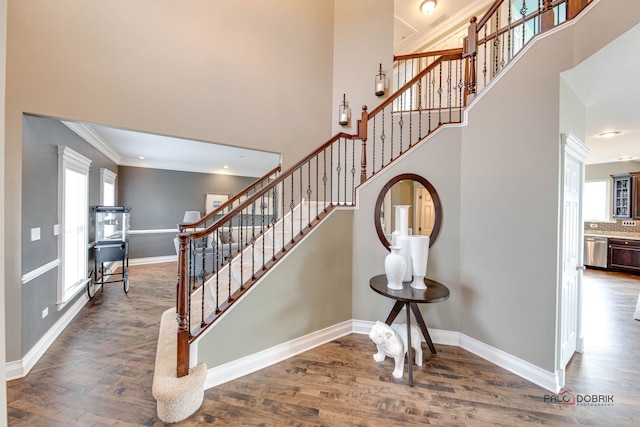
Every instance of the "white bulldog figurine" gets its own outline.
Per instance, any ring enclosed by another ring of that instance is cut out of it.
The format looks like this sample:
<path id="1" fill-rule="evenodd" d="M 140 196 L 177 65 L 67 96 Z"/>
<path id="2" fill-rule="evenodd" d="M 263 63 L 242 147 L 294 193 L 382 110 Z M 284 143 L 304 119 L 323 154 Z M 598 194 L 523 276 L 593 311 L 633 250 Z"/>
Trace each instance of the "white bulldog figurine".
<path id="1" fill-rule="evenodd" d="M 395 368 L 392 375 L 396 378 L 403 378 L 405 348 L 407 348 L 406 324 L 399 325 L 393 328 L 378 320 L 369 333 L 369 337 L 376 345 L 378 352 L 372 356 L 376 362 L 383 362 L 387 355 L 395 360 Z M 411 325 L 411 334 L 412 347 L 415 351 L 415 364 L 422 367 L 422 353 L 420 333 L 417 327 Z"/>

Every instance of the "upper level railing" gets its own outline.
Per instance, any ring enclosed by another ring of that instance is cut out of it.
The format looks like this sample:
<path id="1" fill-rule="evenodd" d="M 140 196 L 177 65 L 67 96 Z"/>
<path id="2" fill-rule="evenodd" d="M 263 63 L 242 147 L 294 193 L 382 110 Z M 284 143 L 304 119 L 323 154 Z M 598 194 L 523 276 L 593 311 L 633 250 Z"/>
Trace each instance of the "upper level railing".
<path id="1" fill-rule="evenodd" d="M 555 27 L 574 18 L 592 0 L 496 0 L 479 20 L 475 17 L 471 18 L 463 48 L 463 57 L 467 59 L 463 82 L 465 97 L 473 96 L 482 91 L 527 44 L 536 35 Z M 394 87 L 400 87 L 402 83 L 409 80 L 439 57 L 459 51 L 456 49 L 439 51 L 416 53 L 394 57 Z"/>
<path id="2" fill-rule="evenodd" d="M 396 57 L 396 70 L 402 69 L 405 74 L 398 79 L 397 90 L 370 112 L 365 105 L 357 124 L 357 134 L 339 133 L 283 173 L 277 175 L 278 167 L 197 223 L 181 224 L 179 236 L 177 300 L 178 341 L 177 346 L 177 376 L 189 374 L 189 345 L 209 327 L 336 206 L 355 206 L 356 188 L 401 156 L 443 124 L 461 122 L 464 107 L 471 98 L 491 81 L 534 35 L 574 17 L 590 1 L 584 0 L 539 1 L 535 0 L 497 0 L 480 21 L 472 17 L 464 48 Z M 531 2 L 538 4 L 533 12 L 528 8 Z M 520 10 L 520 18 L 513 13 Z"/>

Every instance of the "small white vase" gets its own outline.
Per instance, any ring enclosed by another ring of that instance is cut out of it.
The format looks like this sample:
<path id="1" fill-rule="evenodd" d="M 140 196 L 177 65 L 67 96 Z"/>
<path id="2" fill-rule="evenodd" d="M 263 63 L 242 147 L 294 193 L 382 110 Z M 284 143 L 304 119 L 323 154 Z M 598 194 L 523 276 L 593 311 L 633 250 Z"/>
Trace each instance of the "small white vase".
<path id="1" fill-rule="evenodd" d="M 406 235 L 401 235 L 396 238 L 397 246 L 401 248 L 400 254 L 405 258 L 406 268 L 402 279 L 404 282 L 408 282 L 412 280 L 412 262 L 410 242 L 410 236 Z"/>
<path id="2" fill-rule="evenodd" d="M 410 249 L 412 264 L 413 280 L 410 287 L 417 289 L 426 289 L 427 287 L 424 283 L 424 277 L 426 276 L 430 236 L 415 235 L 409 237 Z"/>
<path id="3" fill-rule="evenodd" d="M 400 253 L 401 248 L 397 246 L 390 246 L 391 253 L 386 256 L 384 265 L 387 282 L 387 288 L 395 290 L 400 290 L 403 288 L 402 281 L 406 267 L 405 258 Z"/>
<path id="4" fill-rule="evenodd" d="M 402 237 L 408 235 L 408 211 L 411 205 L 394 205 L 395 209 L 395 228 Z"/>

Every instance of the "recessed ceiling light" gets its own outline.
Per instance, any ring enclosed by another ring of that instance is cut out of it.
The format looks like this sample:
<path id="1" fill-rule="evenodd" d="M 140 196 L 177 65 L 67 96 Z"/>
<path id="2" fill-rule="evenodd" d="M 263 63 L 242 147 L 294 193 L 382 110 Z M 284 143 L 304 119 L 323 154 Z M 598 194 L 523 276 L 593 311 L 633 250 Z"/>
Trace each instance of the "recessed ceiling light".
<path id="1" fill-rule="evenodd" d="M 612 137 L 617 135 L 621 133 L 621 131 L 608 131 L 600 134 L 597 136 L 604 137 Z"/>
<path id="2" fill-rule="evenodd" d="M 224 165 L 223 168 L 227 169 L 230 167 L 228 165 Z"/>
<path id="3" fill-rule="evenodd" d="M 143 160 L 146 158 L 143 156 L 139 156 L 139 159 Z"/>
<path id="4" fill-rule="evenodd" d="M 423 13 L 427 14 L 433 11 L 435 8 L 437 4 L 436 0 L 426 0 L 420 5 L 420 9 Z"/>
<path id="5" fill-rule="evenodd" d="M 622 161 L 626 161 L 633 160 L 633 156 L 623 156 L 625 157 L 621 157 L 617 160 Z"/>

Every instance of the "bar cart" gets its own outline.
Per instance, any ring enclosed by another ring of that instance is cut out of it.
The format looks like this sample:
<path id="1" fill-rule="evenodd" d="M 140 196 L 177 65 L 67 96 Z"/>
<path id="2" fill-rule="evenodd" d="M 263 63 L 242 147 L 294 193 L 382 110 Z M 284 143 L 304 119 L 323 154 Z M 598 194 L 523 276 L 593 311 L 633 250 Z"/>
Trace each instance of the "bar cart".
<path id="1" fill-rule="evenodd" d="M 128 266 L 128 239 L 130 208 L 123 206 L 96 206 L 94 210 L 95 216 L 95 236 L 96 242 L 94 248 L 94 280 L 88 282 L 87 289 L 89 299 L 93 298 L 97 289 L 108 283 L 122 282 L 126 294 L 129 289 Z M 119 272 L 107 272 L 104 263 L 121 262 L 121 268 Z"/>

